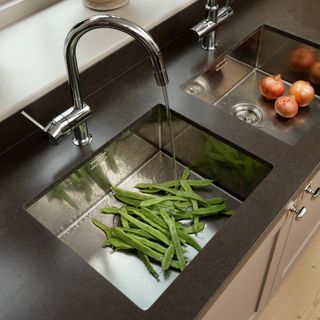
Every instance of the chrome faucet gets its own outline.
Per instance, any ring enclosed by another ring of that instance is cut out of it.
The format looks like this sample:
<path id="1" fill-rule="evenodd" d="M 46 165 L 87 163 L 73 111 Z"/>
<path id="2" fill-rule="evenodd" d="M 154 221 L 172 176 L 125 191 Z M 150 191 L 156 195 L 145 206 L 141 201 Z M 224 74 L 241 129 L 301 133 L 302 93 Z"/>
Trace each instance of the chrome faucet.
<path id="1" fill-rule="evenodd" d="M 74 134 L 73 143 L 78 146 L 89 144 L 92 140 L 92 136 L 88 131 L 86 121 L 91 114 L 91 108 L 84 102 L 81 94 L 79 78 L 79 73 L 76 56 L 76 49 L 79 39 L 86 33 L 91 30 L 99 28 L 110 28 L 125 32 L 139 41 L 147 50 L 150 56 L 154 74 L 157 84 L 162 87 L 168 83 L 168 79 L 164 63 L 162 57 L 161 51 L 148 32 L 136 24 L 120 17 L 104 15 L 96 15 L 85 20 L 77 24 L 71 29 L 66 38 L 64 48 L 65 60 L 71 93 L 73 100 L 73 106 L 53 119 L 45 128 L 23 111 L 21 113 L 40 128 L 46 135 L 50 141 L 57 145 L 63 136 L 69 133 L 73 130 Z"/>
<path id="2" fill-rule="evenodd" d="M 195 31 L 199 38 L 202 43 L 203 49 L 208 50 L 215 50 L 217 46 L 216 35 L 216 29 L 220 24 L 233 15 L 233 10 L 230 6 L 230 3 L 234 0 L 227 0 L 226 5 L 219 9 L 218 0 L 208 0 L 205 6 L 206 14 L 206 18 L 196 25 L 191 30 Z"/>

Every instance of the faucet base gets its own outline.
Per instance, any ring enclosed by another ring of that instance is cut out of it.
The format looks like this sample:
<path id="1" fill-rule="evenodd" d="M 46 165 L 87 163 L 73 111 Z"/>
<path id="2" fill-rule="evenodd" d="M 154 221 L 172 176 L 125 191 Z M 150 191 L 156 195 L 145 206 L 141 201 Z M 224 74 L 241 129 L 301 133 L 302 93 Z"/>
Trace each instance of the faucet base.
<path id="1" fill-rule="evenodd" d="M 86 138 L 81 140 L 79 140 L 75 138 L 72 139 L 74 140 L 72 140 L 74 145 L 78 146 L 82 146 L 90 144 L 92 142 L 93 138 L 91 134 L 88 134 L 90 135 Z"/>
<path id="2" fill-rule="evenodd" d="M 91 143 L 93 139 L 92 135 L 88 132 L 87 124 L 85 123 L 83 123 L 74 129 L 74 133 L 73 144 L 75 144 L 77 146 L 83 146 L 87 145 Z"/>

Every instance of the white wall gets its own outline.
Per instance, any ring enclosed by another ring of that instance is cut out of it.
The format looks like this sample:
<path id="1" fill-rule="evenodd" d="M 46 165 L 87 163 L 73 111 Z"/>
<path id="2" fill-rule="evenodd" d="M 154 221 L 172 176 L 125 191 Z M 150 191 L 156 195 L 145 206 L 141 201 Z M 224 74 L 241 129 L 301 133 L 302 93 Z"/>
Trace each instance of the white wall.
<path id="1" fill-rule="evenodd" d="M 84 7 L 81 0 L 64 0 L 52 6 L 6 28 L 0 30 L 0 122 L 59 85 L 66 80 L 66 72 L 64 64 L 63 49 L 64 40 L 69 30 L 74 24 L 87 17 L 98 13 Z M 128 5 L 108 13 L 132 20 L 148 30 L 197 0 L 130 0 Z M 82 71 L 130 41 L 130 37 L 117 31 L 98 29 L 87 34 L 79 41 L 78 50 L 78 65 Z"/>

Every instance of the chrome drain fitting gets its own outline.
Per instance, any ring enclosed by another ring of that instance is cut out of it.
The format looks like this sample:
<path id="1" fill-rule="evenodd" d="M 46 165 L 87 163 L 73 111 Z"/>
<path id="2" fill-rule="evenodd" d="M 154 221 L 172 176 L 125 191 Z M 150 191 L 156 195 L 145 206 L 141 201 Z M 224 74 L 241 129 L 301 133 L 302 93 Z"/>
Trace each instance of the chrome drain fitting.
<path id="1" fill-rule="evenodd" d="M 262 123 L 264 116 L 262 110 L 257 106 L 252 104 L 244 103 L 240 103 L 235 105 L 231 108 L 231 115 L 232 115 L 240 120 L 245 122 L 253 126 L 256 126 Z"/>
<path id="2" fill-rule="evenodd" d="M 208 83 L 203 79 L 201 79 L 200 77 L 187 84 L 184 88 L 185 91 L 189 94 L 195 96 L 201 96 L 203 93 L 208 91 Z"/>

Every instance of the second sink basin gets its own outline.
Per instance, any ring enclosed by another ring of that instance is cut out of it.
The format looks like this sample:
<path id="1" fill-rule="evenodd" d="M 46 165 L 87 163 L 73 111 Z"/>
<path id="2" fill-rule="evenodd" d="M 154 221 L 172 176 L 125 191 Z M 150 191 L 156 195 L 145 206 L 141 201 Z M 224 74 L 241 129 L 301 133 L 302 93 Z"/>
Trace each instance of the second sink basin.
<path id="1" fill-rule="evenodd" d="M 91 219 L 95 218 L 110 226 L 118 223 L 114 216 L 100 214 L 100 208 L 120 205 L 113 196 L 110 187 L 116 185 L 130 190 L 139 182 L 161 182 L 172 179 L 173 174 L 172 155 L 164 107 L 158 105 L 139 120 L 109 143 L 89 161 L 71 173 L 32 202 L 27 209 L 29 213 L 75 252 L 106 279 L 143 310 L 148 309 L 179 275 L 177 271 L 161 272 L 161 266 L 154 264 L 160 275 L 159 283 L 146 272 L 143 264 L 135 255 L 125 252 L 113 252 L 111 248 L 102 248 L 101 244 L 105 241 L 105 235 L 92 224 Z M 241 204 L 271 170 L 271 166 L 259 159 L 222 141 L 198 128 L 193 124 L 173 114 L 173 131 L 179 176 L 187 165 L 191 168 L 193 178 L 200 179 L 202 177 L 215 179 L 215 183 L 201 192 L 204 197 L 222 196 L 227 199 L 229 208 L 237 209 Z M 225 216 L 217 216 L 206 219 L 207 224 L 204 230 L 195 237 L 203 248 L 207 243 L 229 218 Z M 189 248 L 186 254 L 188 262 L 195 258 L 197 251 Z"/>
<path id="2" fill-rule="evenodd" d="M 262 77 L 267 75 L 280 74 L 285 81 L 286 90 L 285 94 L 292 83 L 298 80 L 306 80 L 311 82 L 315 89 L 316 93 L 319 93 L 319 83 L 313 82 L 308 68 L 297 68 L 293 63 L 292 56 L 295 50 L 303 48 L 313 53 L 315 63 L 319 57 L 319 51 L 316 45 L 297 38 L 283 32 L 267 26 L 263 26 L 236 46 L 207 70 L 184 84 L 183 88 L 186 92 L 203 100 L 239 119 L 258 128 L 282 141 L 292 145 L 296 144 L 299 140 L 314 124 L 320 120 L 320 100 L 317 95 L 309 107 L 300 108 L 297 116 L 291 119 L 284 119 L 277 115 L 274 109 L 274 101 L 269 101 L 262 97 L 259 90 L 259 83 Z"/>

